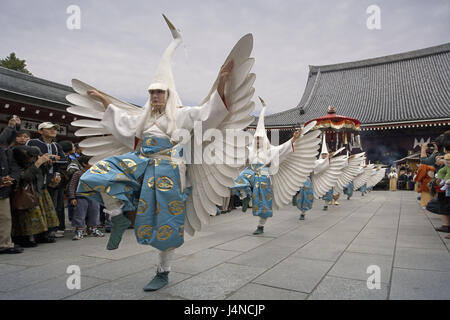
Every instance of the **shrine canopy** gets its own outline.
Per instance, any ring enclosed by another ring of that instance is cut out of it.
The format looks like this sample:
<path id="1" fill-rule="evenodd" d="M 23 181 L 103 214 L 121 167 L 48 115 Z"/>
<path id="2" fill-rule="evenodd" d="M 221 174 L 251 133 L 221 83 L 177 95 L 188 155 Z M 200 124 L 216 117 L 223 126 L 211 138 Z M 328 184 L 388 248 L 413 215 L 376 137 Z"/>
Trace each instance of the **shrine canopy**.
<path id="1" fill-rule="evenodd" d="M 348 132 L 352 133 L 359 134 L 360 130 L 360 121 L 356 119 L 336 114 L 335 107 L 330 106 L 328 110 L 328 114 L 324 116 L 311 120 L 305 123 L 305 125 L 313 121 L 317 122 L 313 130 L 319 129 L 323 131 L 330 130 L 334 132 Z"/>
<path id="2" fill-rule="evenodd" d="M 360 121 L 356 119 L 336 114 L 336 109 L 332 105 L 328 109 L 328 114 L 324 116 L 311 120 L 305 123 L 306 125 L 313 121 L 317 122 L 315 126 L 312 130 L 321 130 L 326 136 L 327 143 L 331 148 L 336 150 L 344 146 L 347 150 L 351 151 L 356 148 L 362 150 L 362 147 L 360 137 Z"/>

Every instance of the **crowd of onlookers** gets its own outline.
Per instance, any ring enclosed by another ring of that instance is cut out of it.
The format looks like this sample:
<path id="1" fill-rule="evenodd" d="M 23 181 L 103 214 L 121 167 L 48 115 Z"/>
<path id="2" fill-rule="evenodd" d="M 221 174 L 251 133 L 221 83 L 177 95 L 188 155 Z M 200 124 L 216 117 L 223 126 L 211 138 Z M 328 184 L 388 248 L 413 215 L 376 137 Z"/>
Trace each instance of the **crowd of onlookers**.
<path id="1" fill-rule="evenodd" d="M 50 122 L 41 123 L 38 127 L 38 137 L 33 138 L 30 132 L 21 130 L 21 120 L 15 116 L 11 116 L 7 127 L 0 132 L 0 162 L 1 166 L 0 179 L 0 253 L 22 253 L 24 248 L 36 247 L 39 243 L 55 243 L 57 238 L 64 237 L 66 226 L 65 208 L 68 207 L 68 217 L 75 231 L 74 240 L 79 240 L 86 236 L 103 237 L 104 231 L 109 232 L 108 218 L 104 215 L 98 203 L 92 201 L 76 192 L 78 182 L 82 174 L 90 167 L 89 163 L 90 157 L 82 154 L 82 150 L 75 144 L 68 140 L 55 142 L 59 126 Z M 102 232 L 99 228 L 106 228 Z"/>
<path id="2" fill-rule="evenodd" d="M 450 130 L 440 135 L 434 142 L 429 144 L 426 143 L 421 146 L 420 164 L 414 179 L 418 184 L 418 191 L 420 194 L 421 205 L 427 210 L 440 216 L 442 222 L 442 226 L 436 228 L 436 231 L 450 233 Z M 444 238 L 450 239 L 450 234 Z"/>

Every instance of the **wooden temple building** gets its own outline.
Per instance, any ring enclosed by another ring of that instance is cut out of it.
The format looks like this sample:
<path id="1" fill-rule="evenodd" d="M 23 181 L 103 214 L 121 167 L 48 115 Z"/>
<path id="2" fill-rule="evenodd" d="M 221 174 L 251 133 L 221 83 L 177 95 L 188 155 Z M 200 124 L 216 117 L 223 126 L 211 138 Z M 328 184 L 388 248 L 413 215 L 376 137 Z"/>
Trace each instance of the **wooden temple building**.
<path id="1" fill-rule="evenodd" d="M 337 114 L 360 120 L 360 135 L 362 143 L 362 150 L 366 152 L 370 161 L 393 165 L 394 161 L 420 151 L 419 141 L 431 141 L 445 131 L 450 129 L 450 43 L 437 46 L 393 55 L 358 61 L 322 66 L 310 66 L 307 83 L 302 97 L 297 106 L 285 111 L 265 116 L 265 127 L 270 132 L 279 130 L 280 144 L 290 138 L 293 131 L 307 121 L 326 115 L 329 106 L 335 106 Z M 258 121 L 256 119 L 248 129 L 253 131 Z"/>

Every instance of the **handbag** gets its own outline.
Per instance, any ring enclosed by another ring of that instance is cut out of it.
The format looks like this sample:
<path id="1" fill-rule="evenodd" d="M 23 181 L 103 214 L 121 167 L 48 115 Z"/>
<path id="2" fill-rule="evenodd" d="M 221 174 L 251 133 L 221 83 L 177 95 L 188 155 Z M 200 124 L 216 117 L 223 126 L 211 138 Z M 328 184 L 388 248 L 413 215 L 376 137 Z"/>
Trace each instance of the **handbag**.
<path id="1" fill-rule="evenodd" d="M 34 191 L 32 183 L 25 186 L 19 186 L 12 192 L 11 197 L 11 207 L 16 210 L 24 210 L 31 209 L 39 205 L 38 199 Z"/>

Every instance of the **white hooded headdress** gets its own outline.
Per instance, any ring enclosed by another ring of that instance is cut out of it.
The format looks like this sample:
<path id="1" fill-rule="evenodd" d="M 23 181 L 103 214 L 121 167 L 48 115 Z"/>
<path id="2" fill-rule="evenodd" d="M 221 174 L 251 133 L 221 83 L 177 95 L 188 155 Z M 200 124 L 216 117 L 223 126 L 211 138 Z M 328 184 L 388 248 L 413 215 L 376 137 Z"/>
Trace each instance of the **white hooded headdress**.
<path id="1" fill-rule="evenodd" d="M 323 153 L 329 154 L 326 143 L 326 135 L 324 131 L 323 133 L 323 137 L 321 151 L 320 155 L 325 154 Z"/>
<path id="2" fill-rule="evenodd" d="M 256 162 L 256 160 L 262 161 L 266 165 L 270 160 L 270 150 L 271 146 L 270 141 L 267 136 L 264 123 L 264 117 L 266 105 L 263 99 L 259 97 L 263 107 L 260 113 L 257 126 L 251 146 L 249 148 L 249 162 L 252 163 Z M 258 157 L 257 138 L 263 139 L 261 143 L 259 148 L 263 150 L 263 154 L 259 153 L 259 159 Z M 261 159 L 261 155 L 263 155 L 264 159 Z"/>
<path id="3" fill-rule="evenodd" d="M 181 34 L 167 18 L 164 14 L 163 17 L 168 25 L 173 37 L 172 41 L 164 52 L 161 60 L 158 66 L 156 74 L 148 89 L 149 90 L 165 90 L 168 94 L 166 101 L 165 113 L 168 119 L 168 135 L 171 136 L 176 129 L 176 108 L 182 105 L 176 90 L 172 71 L 171 62 L 172 57 L 175 50 L 182 42 Z M 144 129 L 152 110 L 149 97 L 144 107 L 145 112 L 139 124 L 138 123 L 136 134 L 141 138 Z"/>

